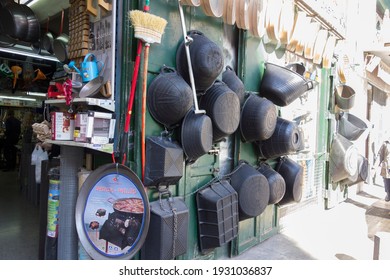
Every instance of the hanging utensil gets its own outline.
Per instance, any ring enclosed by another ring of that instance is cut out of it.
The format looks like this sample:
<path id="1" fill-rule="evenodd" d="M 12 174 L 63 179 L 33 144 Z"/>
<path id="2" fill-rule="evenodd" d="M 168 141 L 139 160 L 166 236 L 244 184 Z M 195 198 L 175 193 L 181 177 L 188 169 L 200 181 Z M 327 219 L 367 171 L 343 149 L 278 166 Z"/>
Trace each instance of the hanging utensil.
<path id="1" fill-rule="evenodd" d="M 189 46 L 193 40 L 189 35 L 188 37 L 186 30 L 184 14 L 183 9 L 181 4 L 181 0 L 178 0 L 179 11 L 180 15 L 181 24 L 184 40 L 185 49 L 187 60 L 189 76 L 193 95 L 195 110 L 195 114 L 203 114 L 206 112 L 203 110 L 199 110 L 198 102 L 197 98 L 196 89 L 191 59 Z"/>
<path id="2" fill-rule="evenodd" d="M 52 33 L 51 32 L 50 33 L 48 28 L 49 26 L 50 17 L 48 17 L 46 24 L 46 32 L 43 36 L 41 40 L 41 42 L 42 46 L 40 46 L 51 54 L 53 54 L 54 53 L 53 48 L 53 43 L 54 37 Z"/>
<path id="3" fill-rule="evenodd" d="M 64 10 L 62 10 L 61 17 L 60 35 L 54 39 L 53 44 L 54 53 L 60 62 L 67 63 L 68 59 L 68 48 L 69 36 L 63 32 L 64 14 Z"/>

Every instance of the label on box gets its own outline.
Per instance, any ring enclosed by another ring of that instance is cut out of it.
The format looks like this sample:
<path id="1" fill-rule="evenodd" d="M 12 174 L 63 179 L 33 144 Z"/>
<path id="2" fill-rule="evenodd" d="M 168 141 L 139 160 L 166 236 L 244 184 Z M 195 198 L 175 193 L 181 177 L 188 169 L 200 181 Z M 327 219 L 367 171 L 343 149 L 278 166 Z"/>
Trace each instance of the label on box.
<path id="1" fill-rule="evenodd" d="M 77 113 L 75 119 L 74 139 L 74 141 L 79 142 L 86 142 L 87 140 L 86 134 L 87 130 L 88 118 L 88 114 L 86 113 Z"/>
<path id="2" fill-rule="evenodd" d="M 52 140 L 73 140 L 74 128 L 74 115 L 66 112 L 52 112 L 51 114 L 52 128 Z"/>

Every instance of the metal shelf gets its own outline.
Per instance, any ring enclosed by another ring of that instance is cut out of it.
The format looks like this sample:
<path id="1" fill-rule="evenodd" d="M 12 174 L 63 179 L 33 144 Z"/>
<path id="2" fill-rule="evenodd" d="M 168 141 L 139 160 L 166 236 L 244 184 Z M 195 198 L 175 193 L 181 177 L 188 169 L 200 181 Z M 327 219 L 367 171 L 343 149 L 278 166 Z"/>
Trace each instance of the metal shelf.
<path id="1" fill-rule="evenodd" d="M 107 153 L 112 153 L 113 151 L 113 145 L 112 143 L 108 144 L 92 144 L 88 143 L 71 141 L 59 140 L 45 140 L 45 142 L 58 145 L 70 146 L 77 147 L 86 148 L 102 152 Z"/>
<path id="2" fill-rule="evenodd" d="M 93 106 L 97 106 L 103 108 L 112 112 L 115 112 L 115 101 L 110 99 L 87 98 L 86 98 L 74 98 L 72 102 L 73 103 L 85 103 L 88 105 Z M 45 100 L 45 104 L 64 104 L 67 102 L 63 99 L 47 99 L 49 100 Z"/>

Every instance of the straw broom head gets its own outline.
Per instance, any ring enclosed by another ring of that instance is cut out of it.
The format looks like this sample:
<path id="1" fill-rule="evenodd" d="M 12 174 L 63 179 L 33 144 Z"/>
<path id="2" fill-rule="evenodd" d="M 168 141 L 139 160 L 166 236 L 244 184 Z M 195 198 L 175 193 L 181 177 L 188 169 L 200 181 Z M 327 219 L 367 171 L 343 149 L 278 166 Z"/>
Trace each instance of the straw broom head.
<path id="1" fill-rule="evenodd" d="M 161 38 L 165 28 L 168 22 L 163 18 L 156 16 L 155 15 L 138 10 L 131 10 L 128 14 L 135 31 L 134 37 L 141 40 L 145 43 L 150 43 L 148 44 L 157 43 L 161 43 Z"/>

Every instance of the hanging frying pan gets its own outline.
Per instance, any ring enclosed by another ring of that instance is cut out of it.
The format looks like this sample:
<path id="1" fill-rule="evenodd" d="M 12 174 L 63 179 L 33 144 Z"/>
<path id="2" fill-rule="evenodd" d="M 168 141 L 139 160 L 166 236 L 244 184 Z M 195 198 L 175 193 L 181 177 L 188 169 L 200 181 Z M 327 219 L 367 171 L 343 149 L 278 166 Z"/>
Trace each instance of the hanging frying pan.
<path id="1" fill-rule="evenodd" d="M 54 53 L 58 60 L 63 63 L 67 63 L 68 59 L 68 48 L 69 36 L 63 32 L 64 14 L 64 10 L 62 10 L 61 21 L 60 31 L 60 35 L 54 39 L 53 43 L 53 47 Z"/>
<path id="2" fill-rule="evenodd" d="M 47 19 L 46 32 L 41 39 L 41 48 L 45 49 L 47 51 L 51 54 L 53 54 L 54 53 L 53 48 L 53 43 L 54 37 L 52 33 L 48 31 L 48 29 L 50 18 Z"/>
<path id="3" fill-rule="evenodd" d="M 144 243 L 149 228 L 150 212 L 149 202 L 142 183 L 135 173 L 125 166 L 117 163 L 109 163 L 101 166 L 91 173 L 82 185 L 77 201 L 75 214 L 77 231 L 80 241 L 88 254 L 94 259 L 115 260 L 130 259 L 137 253 Z"/>
<path id="4" fill-rule="evenodd" d="M 27 32 L 26 37 L 23 38 L 23 41 L 32 43 L 38 41 L 40 37 L 40 24 L 38 19 L 32 9 L 30 8 L 26 5 L 20 5 L 21 8 L 24 12 L 26 16 L 27 22 Z"/>

